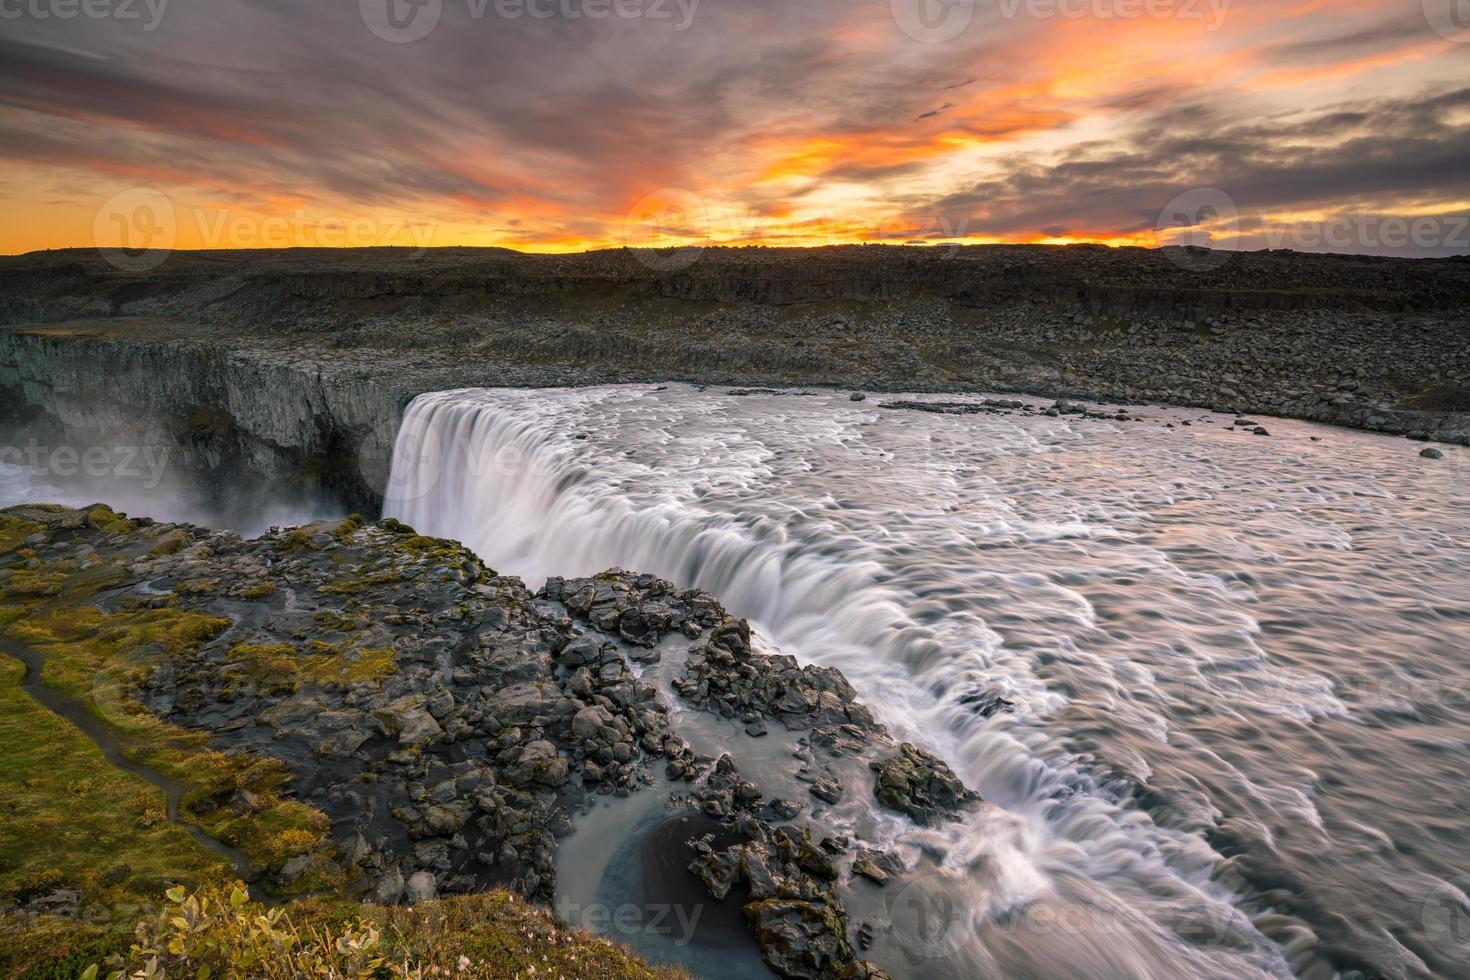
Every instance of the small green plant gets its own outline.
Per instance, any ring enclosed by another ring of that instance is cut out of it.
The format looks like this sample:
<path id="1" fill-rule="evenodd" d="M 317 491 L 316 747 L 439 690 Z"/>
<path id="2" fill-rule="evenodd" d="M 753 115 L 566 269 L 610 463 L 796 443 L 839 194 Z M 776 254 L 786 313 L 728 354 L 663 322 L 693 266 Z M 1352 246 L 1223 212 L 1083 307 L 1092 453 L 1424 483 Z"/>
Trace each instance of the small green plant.
<path id="1" fill-rule="evenodd" d="M 162 910 L 137 924 L 129 949 L 88 965 L 80 974 L 83 980 L 164 980 L 167 976 L 280 980 L 288 978 L 420 980 L 431 977 L 599 977 L 605 980 L 688 980 L 683 972 L 649 966 L 615 943 L 567 928 L 548 912 L 502 891 L 424 903 L 413 908 L 366 905 L 337 900 L 310 899 L 286 906 L 265 907 L 253 901 L 242 884 L 206 886 L 190 894 L 183 886 L 168 889 Z"/>
<path id="2" fill-rule="evenodd" d="M 95 980 L 102 975 L 112 980 L 161 980 L 166 976 L 291 978 L 302 977 L 335 977 L 359 979 L 375 976 L 383 963 L 380 932 L 358 920 L 336 932 L 320 927 L 297 928 L 283 907 L 261 908 L 251 901 L 245 888 L 237 883 L 225 895 L 223 889 L 205 889 L 190 895 L 181 885 L 167 890 L 168 903 L 154 920 L 139 922 L 129 954 L 111 957 L 104 975 L 101 964 L 91 964 L 82 974 L 82 980 Z"/>

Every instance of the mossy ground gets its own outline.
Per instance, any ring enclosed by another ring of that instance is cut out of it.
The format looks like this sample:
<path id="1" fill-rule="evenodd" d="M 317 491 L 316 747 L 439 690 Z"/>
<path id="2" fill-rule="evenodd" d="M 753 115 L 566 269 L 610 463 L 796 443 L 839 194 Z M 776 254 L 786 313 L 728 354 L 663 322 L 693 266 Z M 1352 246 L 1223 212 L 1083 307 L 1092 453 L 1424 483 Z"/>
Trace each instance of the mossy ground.
<path id="1" fill-rule="evenodd" d="M 229 655 L 240 662 L 248 675 L 262 690 L 274 693 L 293 693 L 305 682 L 321 685 L 330 682 L 345 684 L 378 681 L 396 673 L 395 654 L 391 648 L 368 648 L 344 649 L 342 645 L 316 640 L 301 646 L 283 643 L 235 645 Z"/>
<path id="2" fill-rule="evenodd" d="M 101 978 L 123 969 L 131 976 L 153 955 L 167 975 L 251 978 L 415 978 L 442 977 L 631 980 L 688 980 L 683 972 L 649 965 L 615 943 L 566 927 L 545 910 L 509 893 L 497 891 L 430 902 L 412 907 L 385 907 L 324 898 L 305 899 L 286 908 L 267 909 L 247 900 L 241 888 L 213 883 L 186 897 L 176 889 L 155 915 L 140 916 L 136 927 L 101 932 L 59 922 L 32 923 L 25 931 L 15 931 L 0 917 L 0 977 L 76 977 L 93 964 Z"/>
<path id="3" fill-rule="evenodd" d="M 299 854 L 315 854 L 327 859 L 331 850 L 328 821 L 319 810 L 279 795 L 288 773 L 280 761 L 225 754 L 211 749 L 206 735 L 166 724 L 128 696 L 129 690 L 160 663 L 185 656 L 230 627 L 228 619 L 169 608 L 104 613 L 89 605 L 69 605 L 55 608 L 34 608 L 7 627 L 8 633 L 46 656 L 42 682 L 72 698 L 113 729 L 122 754 L 186 785 L 180 815 L 223 842 L 244 851 L 256 867 L 274 871 Z M 309 875 L 297 885 L 299 891 L 336 885 L 323 860 L 321 874 Z M 244 809 L 231 805 L 241 789 L 253 794 L 253 805 Z"/>
<path id="4" fill-rule="evenodd" d="M 231 627 L 231 620 L 169 606 L 104 611 L 84 601 L 127 578 L 123 565 L 99 562 L 84 570 L 71 560 L 41 563 L 18 547 L 12 554 L 25 562 L 0 582 L 0 629 L 46 658 L 41 680 L 108 725 L 123 756 L 184 784 L 179 815 L 217 839 L 244 852 L 256 868 L 273 872 L 298 855 L 313 855 L 313 871 L 299 878 L 292 890 L 305 891 L 339 886 L 340 874 L 330 860 L 329 821 L 319 810 L 281 795 L 289 774 L 279 761 L 214 751 L 205 735 L 163 723 L 129 695 L 159 664 L 181 661 Z M 7 716 L 31 716 L 39 706 L 15 684 L 0 688 L 0 706 Z M 0 514 L 0 538 L 20 544 L 41 526 Z M 132 524 L 103 507 L 88 513 L 90 525 L 112 532 L 127 531 Z M 85 743 L 85 736 L 42 708 L 51 723 Z M 46 858 L 54 839 L 41 836 L 34 843 L 38 861 Z M 63 767 L 26 775 L 17 769 L 17 780 L 71 772 Z M 313 671 L 323 675 L 329 670 L 324 659 L 310 659 Z M 249 806 L 233 805 L 243 789 L 249 793 Z M 29 764 L 30 756 L 15 756 L 14 767 Z M 380 657 L 362 657 L 380 669 Z M 161 796 L 153 810 L 163 813 Z"/>
<path id="5" fill-rule="evenodd" d="M 0 977 L 76 978 L 94 964 L 103 978 L 120 965 L 140 970 L 148 957 L 131 948 L 144 935 L 162 949 L 170 975 L 262 977 L 333 976 L 416 977 L 436 976 L 674 978 L 682 975 L 650 967 L 616 944 L 564 928 L 550 913 L 505 892 L 462 896 L 408 908 L 365 905 L 344 898 L 325 815 L 283 793 L 289 773 L 279 761 L 215 751 L 206 735 L 164 723 L 134 697 L 159 668 L 199 669 L 202 647 L 217 661 L 232 621 L 151 596 L 130 606 L 118 595 L 93 598 L 128 579 L 127 564 L 68 557 L 43 562 L 25 540 L 46 529 L 40 524 L 0 514 L 0 631 L 43 657 L 41 682 L 102 722 L 121 755 L 185 786 L 178 815 L 217 839 L 244 852 L 255 867 L 271 872 L 297 856 L 312 857 L 291 891 L 308 895 L 269 911 L 230 892 L 234 868 L 168 818 L 165 794 L 143 778 L 113 766 L 87 735 L 23 690 L 24 665 L 0 656 L 0 910 L 0 968 Z M 394 650 L 319 639 L 300 643 L 234 644 L 210 670 L 286 687 L 381 680 L 395 671 Z M 404 547 L 379 573 L 401 574 L 432 562 L 484 574 L 459 547 L 391 527 Z M 182 959 L 166 951 L 184 905 L 163 895 L 179 883 L 209 899 L 212 919 L 199 925 Z M 191 537 L 181 530 L 160 536 L 140 530 L 134 554 L 168 555 L 188 546 Z M 89 526 L 112 536 L 133 530 L 133 524 L 103 508 L 88 516 Z M 66 915 L 38 914 L 40 897 L 58 900 Z M 331 626 L 360 628 L 359 618 L 341 613 Z M 263 586 L 244 598 L 269 597 Z M 311 536 L 293 546 L 312 547 Z"/>
<path id="6" fill-rule="evenodd" d="M 0 832 L 0 906 L 73 887 L 84 895 L 84 911 L 92 915 L 131 911 L 159 898 L 171 882 L 198 881 L 227 869 L 223 861 L 166 818 L 164 793 L 139 777 L 113 767 L 89 739 L 20 688 L 24 665 L 7 657 L 0 657 Z"/>

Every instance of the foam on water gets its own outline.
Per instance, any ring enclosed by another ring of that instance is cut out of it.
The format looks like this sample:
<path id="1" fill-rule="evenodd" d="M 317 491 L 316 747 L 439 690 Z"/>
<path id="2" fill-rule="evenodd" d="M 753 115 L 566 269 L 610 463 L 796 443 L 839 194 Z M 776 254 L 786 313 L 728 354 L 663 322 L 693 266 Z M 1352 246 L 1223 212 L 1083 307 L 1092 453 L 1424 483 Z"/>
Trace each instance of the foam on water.
<path id="1" fill-rule="evenodd" d="M 385 511 L 422 531 L 464 541 L 493 566 L 529 582 L 628 567 L 708 590 L 786 653 L 841 669 L 894 734 L 936 750 L 997 809 L 924 839 L 906 853 L 932 871 L 925 886 L 960 892 L 968 912 L 962 942 L 940 961 L 898 964 L 897 971 L 930 976 L 1279 976 L 1326 969 L 1422 973 L 1458 956 L 1417 926 L 1417 908 L 1354 897 L 1364 874 L 1391 875 L 1406 897 L 1425 893 L 1453 871 L 1425 853 L 1402 861 L 1369 838 L 1382 823 L 1363 800 L 1332 801 L 1328 817 L 1318 811 L 1325 788 L 1362 773 L 1324 774 L 1324 768 L 1372 765 L 1342 751 L 1380 737 L 1365 727 L 1387 676 L 1421 676 L 1422 660 L 1449 663 L 1470 619 L 1463 526 L 1437 516 L 1465 512 L 1466 492 L 1446 465 L 1426 488 L 1396 473 L 1412 456 L 1401 442 L 1273 421 L 1271 441 L 1199 424 L 1192 428 L 1041 417 L 896 412 L 830 394 L 733 394 L 680 386 L 624 386 L 569 390 L 477 390 L 421 395 L 405 415 Z M 1310 893 L 1286 915 L 1259 916 L 1272 885 Z M 1343 664 L 1366 636 L 1384 645 L 1352 665 L 1371 680 L 1345 692 Z M 1374 847 L 1375 862 L 1324 859 L 1307 831 L 1336 848 Z M 1423 756 L 1444 752 L 1445 735 L 1407 730 L 1430 722 L 1419 716 L 1405 730 Z M 1470 736 L 1462 703 L 1433 724 Z M 878 821 L 893 843 L 918 839 L 903 821 Z M 987 717 L 975 707 L 999 696 L 1016 707 Z M 1438 771 L 1416 755 L 1405 773 Z M 1422 490 L 1441 510 L 1413 503 Z"/>

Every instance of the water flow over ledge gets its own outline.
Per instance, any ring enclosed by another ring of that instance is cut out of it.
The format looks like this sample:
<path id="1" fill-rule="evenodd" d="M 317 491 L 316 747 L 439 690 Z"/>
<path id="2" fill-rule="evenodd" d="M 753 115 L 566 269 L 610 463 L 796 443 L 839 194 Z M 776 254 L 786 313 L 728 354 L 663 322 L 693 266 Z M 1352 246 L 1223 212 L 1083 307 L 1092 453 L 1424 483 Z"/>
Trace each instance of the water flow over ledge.
<path id="1" fill-rule="evenodd" d="M 929 975 L 1264 976 L 1325 969 L 1448 974 L 1466 952 L 1425 924 L 1424 906 L 1465 863 L 1435 828 L 1464 821 L 1442 783 L 1463 761 L 1470 715 L 1461 699 L 1403 697 L 1417 678 L 1467 677 L 1456 653 L 1470 622 L 1464 481 L 1455 481 L 1457 458 L 1427 470 L 1403 442 L 1273 420 L 1271 439 L 1225 432 L 1224 419 L 1166 413 L 1132 424 L 1065 418 L 896 412 L 834 396 L 624 386 L 556 391 L 463 391 L 423 395 L 409 408 L 396 450 L 386 512 L 427 533 L 463 540 L 493 566 L 530 582 L 623 566 L 710 591 L 787 653 L 841 669 L 894 732 L 938 751 L 1008 819 L 989 814 L 925 844 L 939 862 L 934 879 L 964 892 L 968 918 L 962 945 L 914 971 Z M 891 837 L 914 844 L 913 828 L 891 824 Z"/>

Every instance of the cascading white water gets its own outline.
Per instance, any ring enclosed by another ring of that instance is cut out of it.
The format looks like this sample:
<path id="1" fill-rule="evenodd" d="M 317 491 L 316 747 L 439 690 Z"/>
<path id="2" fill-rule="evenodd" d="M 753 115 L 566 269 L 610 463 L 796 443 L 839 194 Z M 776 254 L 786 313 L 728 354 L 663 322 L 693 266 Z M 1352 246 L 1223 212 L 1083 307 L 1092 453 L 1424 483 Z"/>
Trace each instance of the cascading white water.
<path id="1" fill-rule="evenodd" d="M 774 644 L 804 661 L 838 666 L 895 734 L 933 748 L 1005 815 L 984 815 L 931 841 L 975 911 L 967 948 L 946 960 L 956 976 L 1275 976 L 1321 964 L 1304 925 L 1277 926 L 1272 938 L 1290 940 L 1290 961 L 1231 904 L 1238 878 L 1203 836 L 1236 806 L 1256 824 L 1298 821 L 1321 828 L 1307 777 L 1273 759 L 1276 732 L 1350 719 L 1322 661 L 1338 637 L 1286 659 L 1262 648 L 1261 593 L 1279 565 L 1345 552 L 1353 537 L 1343 513 L 1392 496 L 1361 473 L 1362 445 L 1314 447 L 1314 470 L 1296 472 L 1278 444 L 1205 430 L 1035 417 L 955 416 L 889 411 L 834 395 L 735 395 L 680 386 L 622 386 L 571 390 L 478 390 L 421 395 L 409 408 L 398 440 L 385 512 L 426 533 L 462 540 L 492 566 L 537 585 L 549 575 L 588 575 L 618 565 L 709 590 Z M 1008 928 L 1018 910 L 1047 908 L 1064 929 Z M 1318 586 L 1348 599 L 1369 585 L 1328 576 Z M 1415 952 L 1381 941 L 1371 953 L 1413 966 Z M 987 717 L 974 705 L 998 696 L 1016 707 Z M 1142 787 L 1164 801 L 1148 810 L 1135 803 Z M 1295 598 L 1265 612 L 1290 617 Z"/>

